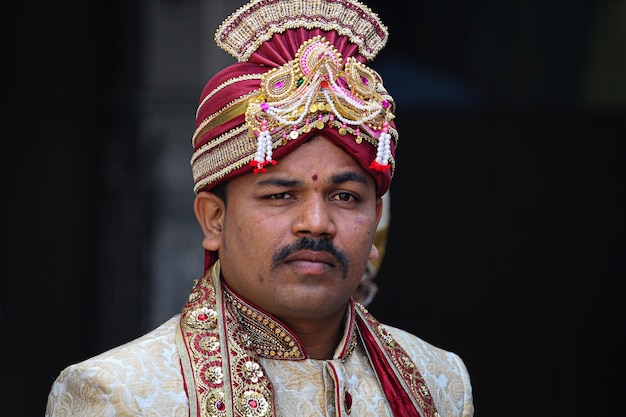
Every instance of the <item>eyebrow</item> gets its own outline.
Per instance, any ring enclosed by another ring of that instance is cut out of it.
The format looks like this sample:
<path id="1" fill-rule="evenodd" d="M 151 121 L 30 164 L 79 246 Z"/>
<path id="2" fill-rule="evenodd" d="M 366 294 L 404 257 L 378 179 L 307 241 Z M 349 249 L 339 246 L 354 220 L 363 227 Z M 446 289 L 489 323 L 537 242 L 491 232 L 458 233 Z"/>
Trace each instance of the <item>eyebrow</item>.
<path id="1" fill-rule="evenodd" d="M 331 178 L 331 182 L 334 184 L 339 184 L 347 182 L 357 182 L 362 184 L 367 185 L 367 180 L 364 176 L 354 172 L 346 172 L 341 174 L 336 175 Z"/>
<path id="2" fill-rule="evenodd" d="M 303 186 L 303 182 L 299 180 L 280 178 L 266 178 L 261 180 L 257 184 L 257 186 L 262 187 L 276 186 L 292 188 L 298 188 Z M 338 174 L 331 177 L 331 184 L 336 185 L 342 184 L 348 182 L 356 182 L 362 184 L 367 185 L 367 178 L 364 176 L 354 172 L 346 172 L 344 173 Z"/>

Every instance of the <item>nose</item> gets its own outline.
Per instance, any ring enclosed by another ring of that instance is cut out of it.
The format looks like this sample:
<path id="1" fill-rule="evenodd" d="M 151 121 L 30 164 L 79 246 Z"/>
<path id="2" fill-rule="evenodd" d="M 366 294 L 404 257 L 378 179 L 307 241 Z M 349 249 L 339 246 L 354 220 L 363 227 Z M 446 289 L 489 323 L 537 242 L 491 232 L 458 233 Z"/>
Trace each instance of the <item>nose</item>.
<path id="1" fill-rule="evenodd" d="M 325 197 L 319 195 L 315 195 L 300 201 L 298 205 L 298 212 L 294 219 L 293 228 L 294 235 L 305 236 L 331 238 L 335 235 L 337 230 L 331 205 L 329 200 Z"/>

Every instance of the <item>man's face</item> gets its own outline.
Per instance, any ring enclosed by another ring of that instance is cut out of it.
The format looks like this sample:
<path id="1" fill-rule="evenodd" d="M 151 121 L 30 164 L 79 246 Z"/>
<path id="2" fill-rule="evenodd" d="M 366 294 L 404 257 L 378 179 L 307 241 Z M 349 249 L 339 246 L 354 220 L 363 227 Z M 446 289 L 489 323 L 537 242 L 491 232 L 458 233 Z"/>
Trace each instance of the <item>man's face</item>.
<path id="1" fill-rule="evenodd" d="M 219 251 L 222 273 L 227 283 L 241 296 L 289 324 L 295 320 L 318 319 L 341 313 L 360 282 L 368 259 L 377 257 L 377 251 L 372 249 L 373 239 L 382 208 L 382 200 L 376 197 L 374 180 L 353 158 L 322 136 L 317 136 L 292 152 L 262 174 L 247 174 L 230 181 Z"/>

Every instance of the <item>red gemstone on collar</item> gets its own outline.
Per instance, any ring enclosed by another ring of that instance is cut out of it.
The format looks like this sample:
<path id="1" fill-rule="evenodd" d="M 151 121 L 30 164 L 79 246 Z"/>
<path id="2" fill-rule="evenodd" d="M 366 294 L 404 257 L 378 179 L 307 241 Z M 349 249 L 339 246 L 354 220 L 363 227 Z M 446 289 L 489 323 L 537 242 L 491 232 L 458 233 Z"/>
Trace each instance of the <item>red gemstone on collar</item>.
<path id="1" fill-rule="evenodd" d="M 352 401 L 352 397 L 350 393 L 346 390 L 344 394 L 344 399 L 346 411 L 349 415 L 351 411 Z"/>

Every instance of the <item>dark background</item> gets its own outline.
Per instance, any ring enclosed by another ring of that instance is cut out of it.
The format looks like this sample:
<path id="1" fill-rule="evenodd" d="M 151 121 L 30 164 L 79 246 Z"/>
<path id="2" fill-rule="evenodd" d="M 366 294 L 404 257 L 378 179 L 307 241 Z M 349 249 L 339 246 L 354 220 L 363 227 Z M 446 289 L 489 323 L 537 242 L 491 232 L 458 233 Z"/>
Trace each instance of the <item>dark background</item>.
<path id="1" fill-rule="evenodd" d="M 463 357 L 472 376 L 477 417 L 544 415 L 569 416 L 616 415 L 623 396 L 624 308 L 622 282 L 626 274 L 625 213 L 626 43 L 624 2 L 598 1 L 448 2 L 369 2 L 390 28 L 390 41 L 375 64 L 398 103 L 398 170 L 392 186 L 392 216 L 387 252 L 377 280 L 381 290 L 370 307 L 377 319 L 406 329 Z M 42 416 L 50 384 L 63 367 L 143 334 L 147 284 L 145 260 L 151 197 L 140 180 L 146 175 L 136 140 L 138 110 L 132 99 L 141 84 L 142 39 L 139 35 L 144 21 L 140 2 L 13 3 L 4 37 L 10 40 L 4 64 L 10 68 L 5 83 L 5 117 L 10 127 L 4 138 L 4 215 L 9 235 L 0 298 L 2 360 L 0 374 L 3 416 Z M 124 212 L 115 230 L 121 244 L 118 253 L 108 253 L 102 242 L 110 237 L 101 222 L 106 209 Z M 110 279 L 113 260 L 124 274 Z M 103 296 L 103 288 L 118 296 L 113 301 Z M 108 328 L 107 341 L 98 336 L 101 328 Z M 117 161 L 113 169 L 104 159 Z"/>

